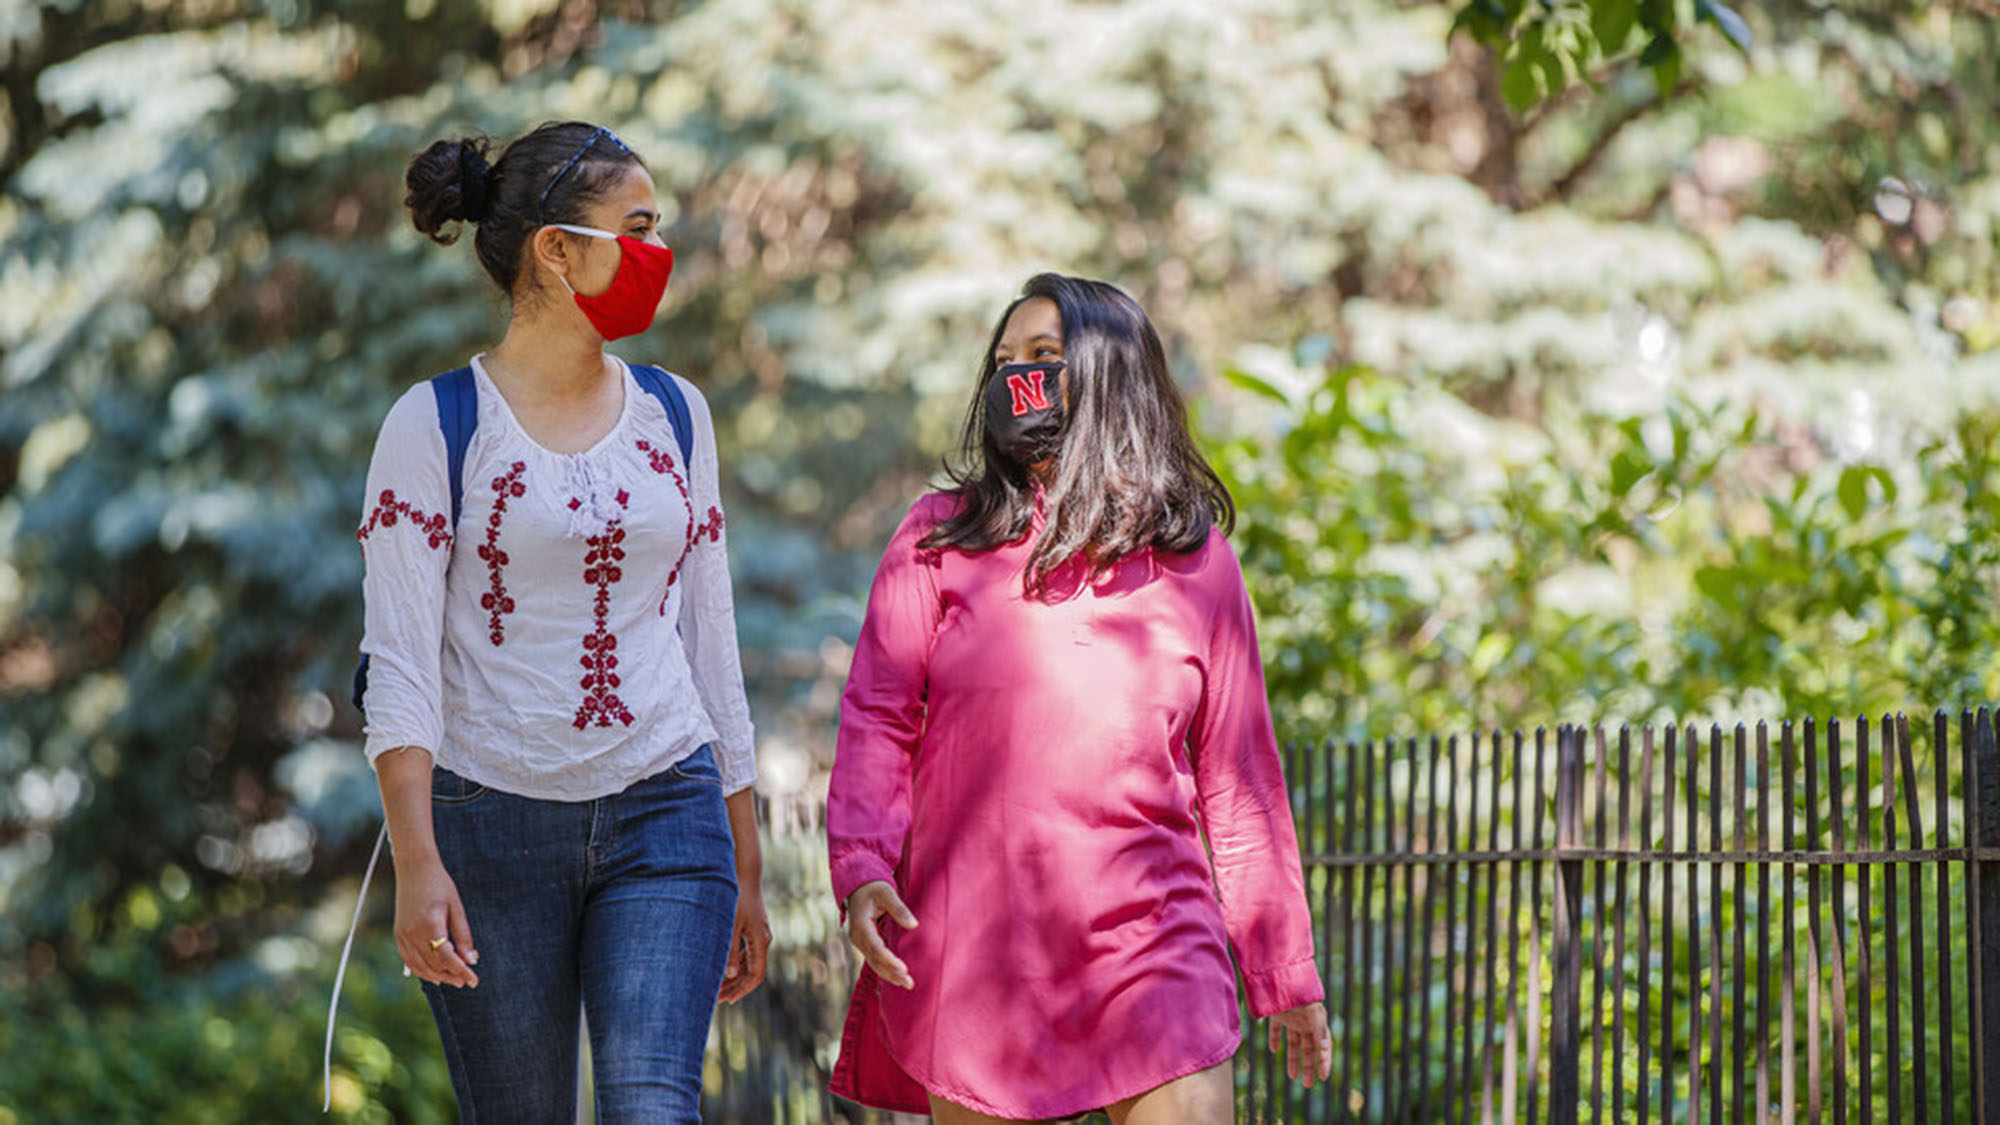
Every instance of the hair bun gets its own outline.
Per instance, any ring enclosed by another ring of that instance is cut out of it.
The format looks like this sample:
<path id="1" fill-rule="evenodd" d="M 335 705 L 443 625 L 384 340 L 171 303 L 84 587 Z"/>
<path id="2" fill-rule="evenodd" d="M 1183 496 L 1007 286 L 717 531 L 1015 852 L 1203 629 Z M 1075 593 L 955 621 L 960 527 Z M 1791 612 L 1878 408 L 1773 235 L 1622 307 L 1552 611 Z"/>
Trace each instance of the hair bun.
<path id="1" fill-rule="evenodd" d="M 456 240 L 457 232 L 443 229 L 453 222 L 478 222 L 487 214 L 492 168 L 486 158 L 488 141 L 481 136 L 435 142 L 411 160 L 406 175 L 406 203 L 416 228 L 438 242 L 448 244 Z"/>
<path id="2" fill-rule="evenodd" d="M 460 192 L 461 212 L 456 218 L 477 223 L 486 213 L 489 181 L 492 169 L 477 145 L 461 142 L 458 160 L 460 177 Z"/>

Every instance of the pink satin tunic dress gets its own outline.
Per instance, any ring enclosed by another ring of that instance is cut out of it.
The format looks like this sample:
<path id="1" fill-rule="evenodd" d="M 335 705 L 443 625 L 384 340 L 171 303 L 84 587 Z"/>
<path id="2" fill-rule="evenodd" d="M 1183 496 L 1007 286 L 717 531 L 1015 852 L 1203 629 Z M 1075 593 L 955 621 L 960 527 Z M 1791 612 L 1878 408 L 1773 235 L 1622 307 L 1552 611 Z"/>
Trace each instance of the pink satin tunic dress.
<path id="1" fill-rule="evenodd" d="M 1256 1017 L 1323 999 L 1294 829 L 1268 708 L 1250 604 L 1237 558 L 1219 530 L 1194 552 L 1140 551 L 1086 584 L 1080 563 L 1058 573 L 1053 594 L 1030 600 L 1021 582 L 1035 532 L 994 551 L 922 550 L 917 544 L 953 507 L 948 493 L 921 498 L 897 530 L 876 575 L 843 698 L 828 817 L 832 885 L 840 901 L 869 880 L 891 881 L 920 923 L 910 932 L 884 919 L 885 942 L 908 965 L 915 989 L 895 988 L 864 968 L 855 987 L 831 1087 L 836 1094 L 880 1108 L 927 1113 L 926 1091 L 987 1114 L 1013 1118 L 1060 1117 L 1107 1105 L 1230 1059 L 1241 1039 L 1232 950 Z"/>

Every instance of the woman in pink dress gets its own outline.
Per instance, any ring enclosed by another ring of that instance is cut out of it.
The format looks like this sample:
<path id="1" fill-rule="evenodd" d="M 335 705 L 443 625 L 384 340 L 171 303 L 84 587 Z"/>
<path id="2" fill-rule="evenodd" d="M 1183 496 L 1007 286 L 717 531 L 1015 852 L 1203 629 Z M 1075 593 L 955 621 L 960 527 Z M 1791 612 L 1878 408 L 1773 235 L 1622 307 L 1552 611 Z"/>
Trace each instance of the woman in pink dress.
<path id="1" fill-rule="evenodd" d="M 1229 1064 L 1242 1039 L 1234 971 L 1240 969 L 1253 1015 L 1271 1018 L 1271 1046 L 1307 1086 L 1330 1071 L 1331 1050 L 1298 854 L 1242 572 L 1224 535 L 1235 514 L 1227 491 L 1196 449 L 1156 331 L 1136 302 L 1108 283 L 1044 274 L 1031 279 L 996 327 L 967 420 L 956 488 L 920 498 L 894 535 L 875 578 L 842 704 L 828 821 L 832 883 L 865 966 L 854 991 L 831 1089 L 857 1102 L 959 1122 L 1045 1120 L 1105 1108 L 1115 1125 L 1228 1122 L 1234 1101 Z"/>

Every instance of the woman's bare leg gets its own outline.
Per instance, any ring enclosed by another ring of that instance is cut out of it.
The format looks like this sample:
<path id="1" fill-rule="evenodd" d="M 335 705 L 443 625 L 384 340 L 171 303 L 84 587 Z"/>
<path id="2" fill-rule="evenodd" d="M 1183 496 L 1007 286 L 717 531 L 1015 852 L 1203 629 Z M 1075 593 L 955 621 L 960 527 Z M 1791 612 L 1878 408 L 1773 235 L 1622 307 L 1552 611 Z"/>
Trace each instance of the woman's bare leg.
<path id="1" fill-rule="evenodd" d="M 932 1116 L 937 1125 L 1033 1125 L 1032 1119 L 1018 1119 L 990 1116 L 965 1107 L 931 1094 L 929 1098 Z"/>
<path id="2" fill-rule="evenodd" d="M 1207 1069 L 1166 1083 L 1147 1092 L 1117 1102 L 1106 1108 L 1113 1125 L 1228 1125 L 1233 1119 L 1234 1087 L 1230 1062 L 1226 1061 Z"/>

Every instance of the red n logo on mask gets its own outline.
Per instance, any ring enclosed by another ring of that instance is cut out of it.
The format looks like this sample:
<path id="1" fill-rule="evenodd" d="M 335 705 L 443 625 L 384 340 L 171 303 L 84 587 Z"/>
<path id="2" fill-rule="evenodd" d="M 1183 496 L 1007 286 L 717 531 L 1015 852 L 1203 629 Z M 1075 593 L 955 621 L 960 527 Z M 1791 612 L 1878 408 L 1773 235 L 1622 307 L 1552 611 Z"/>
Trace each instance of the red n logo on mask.
<path id="1" fill-rule="evenodd" d="M 1044 387 L 1045 370 L 1039 369 L 1024 374 L 1007 375 L 1007 383 L 1012 397 L 1011 408 L 1013 417 L 1019 417 L 1032 411 L 1045 411 L 1051 408 Z"/>

